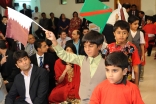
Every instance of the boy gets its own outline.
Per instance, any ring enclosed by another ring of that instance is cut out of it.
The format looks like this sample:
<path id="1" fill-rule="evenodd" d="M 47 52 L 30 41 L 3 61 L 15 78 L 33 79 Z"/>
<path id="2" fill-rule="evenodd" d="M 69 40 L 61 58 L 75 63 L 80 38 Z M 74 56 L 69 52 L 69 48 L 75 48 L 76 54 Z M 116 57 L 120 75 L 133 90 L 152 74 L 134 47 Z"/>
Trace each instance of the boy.
<path id="1" fill-rule="evenodd" d="M 83 37 L 82 42 L 84 45 L 84 50 L 87 55 L 87 56 L 72 54 L 67 52 L 60 46 L 58 44 L 56 40 L 55 36 L 52 32 L 46 31 L 46 35 L 47 39 L 51 40 L 53 44 L 53 47 L 58 57 L 59 57 L 66 62 L 76 64 L 80 66 L 81 68 L 81 80 L 80 84 L 79 93 L 81 100 L 81 104 L 88 104 L 89 102 L 90 97 L 93 90 L 97 85 L 105 79 L 106 79 L 105 72 L 105 65 L 103 64 L 104 60 L 101 55 L 100 52 L 104 39 L 103 35 L 95 31 L 91 31 Z"/>
<path id="2" fill-rule="evenodd" d="M 113 52 L 116 51 L 121 51 L 125 53 L 128 57 L 129 65 L 129 69 L 127 75 L 128 80 L 131 80 L 132 82 L 132 66 L 133 68 L 133 69 L 135 77 L 134 83 L 137 85 L 138 85 L 139 78 L 138 67 L 139 63 L 140 65 L 140 60 L 137 49 L 136 50 L 135 44 L 134 46 L 131 42 L 127 41 L 128 35 L 130 29 L 129 25 L 126 21 L 120 20 L 118 20 L 115 24 L 113 28 L 115 38 L 116 42 L 110 44 L 109 43 L 107 47 L 103 52 L 104 55 L 108 55 L 108 54 Z"/>
<path id="3" fill-rule="evenodd" d="M 144 104 L 144 102 L 142 101 L 138 87 L 134 84 L 126 80 L 126 75 L 128 68 L 128 57 L 122 52 L 114 52 L 110 54 L 109 54 L 106 59 L 105 61 L 106 71 L 106 75 L 107 79 L 105 80 L 96 87 L 93 92 L 91 97 L 90 102 L 89 104 Z"/>
<path id="4" fill-rule="evenodd" d="M 147 55 L 150 56 L 151 56 L 152 49 L 154 45 L 155 41 L 156 27 L 153 23 L 153 18 L 152 17 L 148 17 L 147 19 L 147 23 L 143 28 L 143 29 L 148 36 L 148 41 L 149 45 L 147 49 Z"/>

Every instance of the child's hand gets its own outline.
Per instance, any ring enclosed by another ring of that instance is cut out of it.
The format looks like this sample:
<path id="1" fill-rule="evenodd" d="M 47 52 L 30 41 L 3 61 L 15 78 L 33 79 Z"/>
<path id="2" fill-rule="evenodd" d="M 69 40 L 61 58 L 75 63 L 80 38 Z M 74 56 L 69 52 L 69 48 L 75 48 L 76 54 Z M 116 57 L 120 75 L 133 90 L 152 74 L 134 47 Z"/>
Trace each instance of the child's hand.
<path id="1" fill-rule="evenodd" d="M 56 38 L 54 34 L 53 33 L 53 32 L 47 30 L 45 31 L 46 37 L 46 38 L 52 41 L 56 41 Z"/>

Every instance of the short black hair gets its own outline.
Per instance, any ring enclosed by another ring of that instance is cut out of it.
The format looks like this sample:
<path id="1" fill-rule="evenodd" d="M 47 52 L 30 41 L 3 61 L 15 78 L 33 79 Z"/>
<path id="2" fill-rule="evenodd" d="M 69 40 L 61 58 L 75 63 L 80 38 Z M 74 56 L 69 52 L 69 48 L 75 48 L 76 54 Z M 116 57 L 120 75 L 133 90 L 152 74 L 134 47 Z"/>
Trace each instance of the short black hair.
<path id="1" fill-rule="evenodd" d="M 64 30 L 60 30 L 62 31 L 59 31 L 59 35 L 61 35 L 64 31 L 67 35 L 67 32 Z"/>
<path id="2" fill-rule="evenodd" d="M 19 51 L 15 51 L 13 55 L 13 58 L 15 61 L 16 64 L 17 62 L 20 58 L 26 57 L 30 58 L 29 57 L 26 51 L 22 50 L 17 50 Z"/>
<path id="3" fill-rule="evenodd" d="M 128 23 L 126 21 L 122 20 L 118 20 L 114 25 L 113 30 L 114 33 L 118 28 L 121 28 L 123 30 L 127 30 L 129 32 L 130 31 L 130 27 Z"/>
<path id="4" fill-rule="evenodd" d="M 104 40 L 104 36 L 98 32 L 93 30 L 92 30 L 89 32 L 84 36 L 83 35 L 82 42 L 83 44 L 87 42 L 89 42 L 93 44 L 96 44 L 98 46 L 102 44 L 103 44 Z"/>
<path id="5" fill-rule="evenodd" d="M 45 12 L 42 12 L 41 15 L 45 14 Z"/>
<path id="6" fill-rule="evenodd" d="M 83 31 L 85 30 L 89 30 L 89 28 L 87 27 L 85 27 L 84 26 Z"/>
<path id="7" fill-rule="evenodd" d="M 4 18 L 7 18 L 7 16 L 2 16 L 2 20 Z"/>
<path id="8" fill-rule="evenodd" d="M 125 70 L 123 69 L 128 68 L 129 63 L 128 62 L 128 57 L 122 52 L 114 52 L 112 53 L 111 53 L 106 57 L 105 62 L 105 66 L 114 66 L 122 68 L 122 70 Z"/>
<path id="9" fill-rule="evenodd" d="M 139 22 L 139 18 L 137 16 L 131 15 L 133 16 L 129 16 L 128 19 L 128 23 L 132 24 L 134 22 L 138 20 Z"/>
<path id="10" fill-rule="evenodd" d="M 52 44 L 51 40 L 47 39 L 45 41 L 48 46 L 50 47 Z"/>
<path id="11" fill-rule="evenodd" d="M 0 49 L 7 49 L 6 42 L 5 40 L 0 40 Z"/>
<path id="12" fill-rule="evenodd" d="M 140 11 L 138 12 L 144 15 L 145 13 L 142 11 Z"/>
<path id="13" fill-rule="evenodd" d="M 133 7 L 137 8 L 138 7 L 134 4 L 132 4 L 131 7 Z"/>
<path id="14" fill-rule="evenodd" d="M 126 9 L 130 9 L 131 5 L 129 3 L 126 3 L 122 4 L 122 8 L 123 7 Z"/>
<path id="15" fill-rule="evenodd" d="M 41 48 L 41 43 L 45 42 L 45 40 L 41 39 L 39 39 L 34 42 L 34 47 L 37 52 L 38 50 L 36 49 Z"/>
<path id="16" fill-rule="evenodd" d="M 150 16 L 146 19 L 152 21 L 153 23 L 154 19 L 152 16 L 151 16 Z"/>
<path id="17" fill-rule="evenodd" d="M 50 16 L 53 14 L 54 15 L 53 11 L 52 13 L 51 11 Z"/>

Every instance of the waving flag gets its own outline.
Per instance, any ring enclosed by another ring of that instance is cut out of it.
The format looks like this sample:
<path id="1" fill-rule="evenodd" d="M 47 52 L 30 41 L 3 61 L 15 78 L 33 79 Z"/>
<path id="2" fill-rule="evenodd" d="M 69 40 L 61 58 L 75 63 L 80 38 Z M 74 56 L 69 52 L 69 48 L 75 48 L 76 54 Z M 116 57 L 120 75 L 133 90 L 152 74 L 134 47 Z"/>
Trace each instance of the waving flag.
<path id="1" fill-rule="evenodd" d="M 124 20 L 125 21 L 124 11 L 123 10 L 122 5 L 121 5 L 119 0 L 118 1 L 118 6 L 119 14 L 117 15 L 121 16 L 121 20 Z"/>
<path id="2" fill-rule="evenodd" d="M 25 15 L 20 13 L 20 12 L 14 10 L 8 7 L 8 20 L 6 33 L 6 37 L 11 38 L 17 40 L 23 44 L 24 45 L 28 44 L 27 43 L 29 31 L 32 21 L 33 22 L 35 23 L 43 29 L 43 27 L 42 27 L 30 18 L 26 16 Z"/>
<path id="3" fill-rule="evenodd" d="M 112 9 L 98 0 L 85 0 L 84 4 L 80 12 L 80 16 L 81 16 L 92 22 L 96 25 L 100 27 L 100 32 L 102 33 L 103 30 L 110 15 L 112 11 Z"/>

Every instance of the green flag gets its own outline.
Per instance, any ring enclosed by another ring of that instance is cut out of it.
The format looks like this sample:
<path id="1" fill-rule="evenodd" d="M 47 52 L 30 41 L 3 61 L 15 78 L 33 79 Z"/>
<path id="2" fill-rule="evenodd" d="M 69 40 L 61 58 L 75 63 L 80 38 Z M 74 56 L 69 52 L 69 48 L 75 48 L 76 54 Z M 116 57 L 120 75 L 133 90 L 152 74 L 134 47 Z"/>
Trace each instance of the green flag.
<path id="1" fill-rule="evenodd" d="M 100 32 L 101 34 L 103 30 L 110 15 L 112 11 L 112 9 L 98 0 L 85 0 L 84 4 L 80 12 L 80 16 L 81 16 L 86 19 L 92 22 L 96 25 L 100 27 Z"/>

